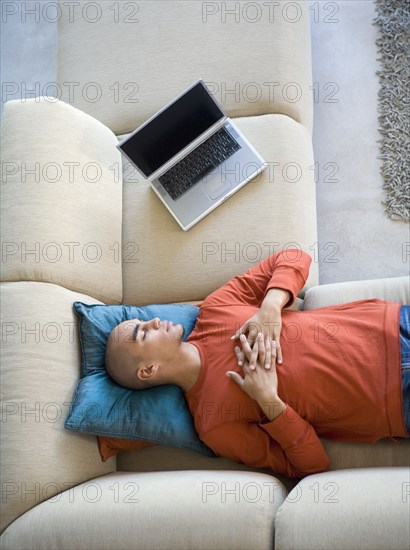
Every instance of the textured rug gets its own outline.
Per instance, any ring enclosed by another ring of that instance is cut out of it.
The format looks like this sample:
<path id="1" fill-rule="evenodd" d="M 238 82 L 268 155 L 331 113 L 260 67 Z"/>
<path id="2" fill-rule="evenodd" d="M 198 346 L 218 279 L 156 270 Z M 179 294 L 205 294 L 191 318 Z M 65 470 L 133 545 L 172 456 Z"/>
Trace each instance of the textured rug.
<path id="1" fill-rule="evenodd" d="M 384 181 L 383 188 L 387 197 L 383 203 L 387 216 L 393 220 L 410 222 L 410 4 L 409 0 L 375 0 L 376 17 L 373 22 L 379 28 L 379 35 L 376 41 L 379 56 L 380 69 L 377 73 L 380 83 L 378 95 L 379 130 L 382 138 L 378 140 L 380 151 L 379 157 L 382 161 L 381 173 Z"/>

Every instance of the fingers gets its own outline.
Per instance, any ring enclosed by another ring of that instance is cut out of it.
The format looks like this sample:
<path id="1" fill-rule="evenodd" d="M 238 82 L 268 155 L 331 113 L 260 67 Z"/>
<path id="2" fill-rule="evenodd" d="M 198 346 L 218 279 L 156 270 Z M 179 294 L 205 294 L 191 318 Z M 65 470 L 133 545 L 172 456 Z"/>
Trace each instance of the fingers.
<path id="1" fill-rule="evenodd" d="M 235 352 L 237 359 L 238 365 L 244 367 L 242 368 L 248 367 L 252 370 L 255 370 L 256 361 L 258 357 L 258 345 L 256 344 L 251 348 L 248 341 L 245 336 L 246 335 L 241 335 L 240 339 L 243 347 L 242 349 L 238 346 L 235 347 Z"/>
<path id="2" fill-rule="evenodd" d="M 244 334 L 240 338 L 242 345 L 242 349 L 238 346 L 235 347 L 235 351 L 237 358 L 239 366 L 244 366 L 248 364 L 251 370 L 255 370 L 256 363 L 258 356 L 259 350 L 257 341 L 252 348 Z"/>
<path id="3" fill-rule="evenodd" d="M 264 365 L 265 369 L 270 369 L 272 364 L 273 362 L 274 364 L 274 359 L 272 355 L 273 352 L 272 347 L 272 343 L 271 339 L 267 336 L 266 338 L 265 336 L 265 360 Z"/>
<path id="4" fill-rule="evenodd" d="M 239 366 L 244 366 L 248 363 L 250 369 L 255 370 L 257 362 L 267 370 L 271 368 L 271 366 L 275 364 L 277 357 L 277 346 L 276 342 L 268 337 L 263 338 L 263 334 L 259 333 L 254 345 L 252 346 L 244 334 L 239 337 L 242 345 L 242 349 L 238 346 L 235 347 L 235 352 Z"/>
<path id="5" fill-rule="evenodd" d="M 281 344 L 280 343 L 281 328 L 281 324 L 279 325 L 274 327 L 272 339 L 276 342 L 276 355 L 278 363 L 281 364 L 283 361 Z"/>
<path id="6" fill-rule="evenodd" d="M 269 370 L 271 367 L 275 365 L 276 360 L 277 356 L 277 344 L 275 340 L 271 340 L 269 337 L 265 337 L 265 360 L 264 365 L 265 369 Z"/>
<path id="7" fill-rule="evenodd" d="M 252 346 L 255 341 L 258 333 L 260 329 L 259 325 L 248 320 L 239 330 L 231 337 L 231 340 L 238 339 L 242 335 L 244 335 L 247 331 L 248 333 L 248 341 Z"/>
<path id="8" fill-rule="evenodd" d="M 274 330 L 264 334 L 264 344 L 266 360 L 265 367 L 269 369 L 272 363 L 276 361 L 281 365 L 283 361 L 282 349 L 280 343 L 281 325 L 277 325 Z M 242 346 L 245 343 L 249 345 L 246 349 L 247 353 L 246 357 L 249 362 L 252 351 L 252 347 L 257 340 L 258 336 L 260 333 L 260 326 L 248 320 L 231 338 L 231 340 L 240 338 Z M 275 342 L 275 349 L 273 349 L 272 342 Z M 248 330 L 248 335 L 246 338 L 245 334 Z M 273 356 L 273 355 L 275 355 L 275 360 Z"/>
<path id="9" fill-rule="evenodd" d="M 277 341 L 275 342 L 276 346 L 276 354 L 279 365 L 280 364 L 283 362 L 282 351 L 282 349 L 280 345 L 279 341 Z"/>
<path id="10" fill-rule="evenodd" d="M 250 361 L 252 350 L 251 346 L 248 340 L 244 334 L 243 333 L 240 337 L 241 345 L 242 345 L 242 349 L 244 356 L 244 358 Z"/>
<path id="11" fill-rule="evenodd" d="M 226 373 L 229 378 L 233 380 L 240 386 L 242 386 L 244 382 L 244 381 L 241 376 L 237 373 L 233 371 L 229 371 Z"/>
<path id="12" fill-rule="evenodd" d="M 258 335 L 260 332 L 260 326 L 254 323 L 249 323 L 248 330 L 248 341 L 251 346 L 257 341 Z"/>
<path id="13" fill-rule="evenodd" d="M 258 337 L 253 346 L 249 340 L 244 334 L 241 334 L 240 338 L 242 346 L 242 350 L 244 355 L 244 359 L 247 359 L 249 362 L 249 366 L 251 370 L 255 370 L 256 362 L 258 358 L 260 345 L 261 343 Z M 262 342 L 263 349 L 261 349 L 261 353 L 265 356 L 265 349 L 263 345 L 263 340 Z"/>
<path id="14" fill-rule="evenodd" d="M 245 362 L 245 355 L 242 349 L 238 346 L 235 347 L 235 352 L 237 359 L 238 364 L 239 366 L 243 366 Z"/>
<path id="15" fill-rule="evenodd" d="M 270 340 L 271 348 L 271 365 L 273 365 L 274 366 L 276 361 L 277 355 L 277 342 L 276 344 L 275 340 Z M 270 369 L 270 366 L 269 367 Z"/>
<path id="16" fill-rule="evenodd" d="M 243 325 L 241 326 L 231 338 L 231 340 L 237 339 L 243 334 L 247 331 L 248 327 L 248 321 Z"/>
<path id="17" fill-rule="evenodd" d="M 252 349 L 249 361 L 249 366 L 251 370 L 255 370 L 256 366 L 256 363 L 258 359 L 258 356 L 261 355 L 261 359 L 260 360 L 262 364 L 264 359 L 265 351 L 263 340 L 260 333 L 259 333 L 255 342 L 252 348 Z M 263 355 L 263 360 L 262 358 Z"/>

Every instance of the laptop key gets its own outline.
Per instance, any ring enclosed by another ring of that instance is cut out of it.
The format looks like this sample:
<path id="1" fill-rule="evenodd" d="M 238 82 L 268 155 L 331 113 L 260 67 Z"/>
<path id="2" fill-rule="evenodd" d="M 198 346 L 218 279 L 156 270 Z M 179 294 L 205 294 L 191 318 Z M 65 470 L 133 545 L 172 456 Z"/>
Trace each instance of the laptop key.
<path id="1" fill-rule="evenodd" d="M 187 191 L 211 171 L 240 149 L 240 145 L 236 141 L 224 127 L 223 127 L 214 134 L 166 172 L 164 175 L 158 178 L 160 182 L 172 198 L 175 200 Z"/>

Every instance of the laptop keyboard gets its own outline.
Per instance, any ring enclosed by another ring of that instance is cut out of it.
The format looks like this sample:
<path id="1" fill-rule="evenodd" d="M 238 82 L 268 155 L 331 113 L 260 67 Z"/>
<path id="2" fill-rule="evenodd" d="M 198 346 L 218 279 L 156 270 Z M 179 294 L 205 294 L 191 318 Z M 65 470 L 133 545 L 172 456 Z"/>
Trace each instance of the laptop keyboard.
<path id="1" fill-rule="evenodd" d="M 174 201 L 181 196 L 202 178 L 241 148 L 237 142 L 223 126 L 222 128 L 215 133 L 160 177 L 158 179 Z"/>

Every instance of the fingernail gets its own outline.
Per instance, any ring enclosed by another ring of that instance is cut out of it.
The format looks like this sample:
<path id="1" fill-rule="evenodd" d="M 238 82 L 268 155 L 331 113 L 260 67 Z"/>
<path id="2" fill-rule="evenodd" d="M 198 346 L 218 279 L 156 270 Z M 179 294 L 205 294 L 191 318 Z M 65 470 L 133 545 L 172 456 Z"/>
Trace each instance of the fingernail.
<path id="1" fill-rule="evenodd" d="M 235 352 L 238 353 L 240 352 L 240 348 L 237 346 L 235 346 Z"/>
<path id="2" fill-rule="evenodd" d="M 281 364 L 282 363 L 282 359 L 279 359 L 278 362 L 279 363 Z"/>
<path id="3" fill-rule="evenodd" d="M 240 338 L 243 342 L 245 340 L 245 336 L 243 333 L 240 337 Z"/>
<path id="4" fill-rule="evenodd" d="M 242 366 L 242 362 L 240 359 L 238 362 L 239 367 L 240 366 Z"/>
<path id="5" fill-rule="evenodd" d="M 270 367 L 270 365 L 269 364 L 265 364 L 265 369 L 269 369 Z"/>

